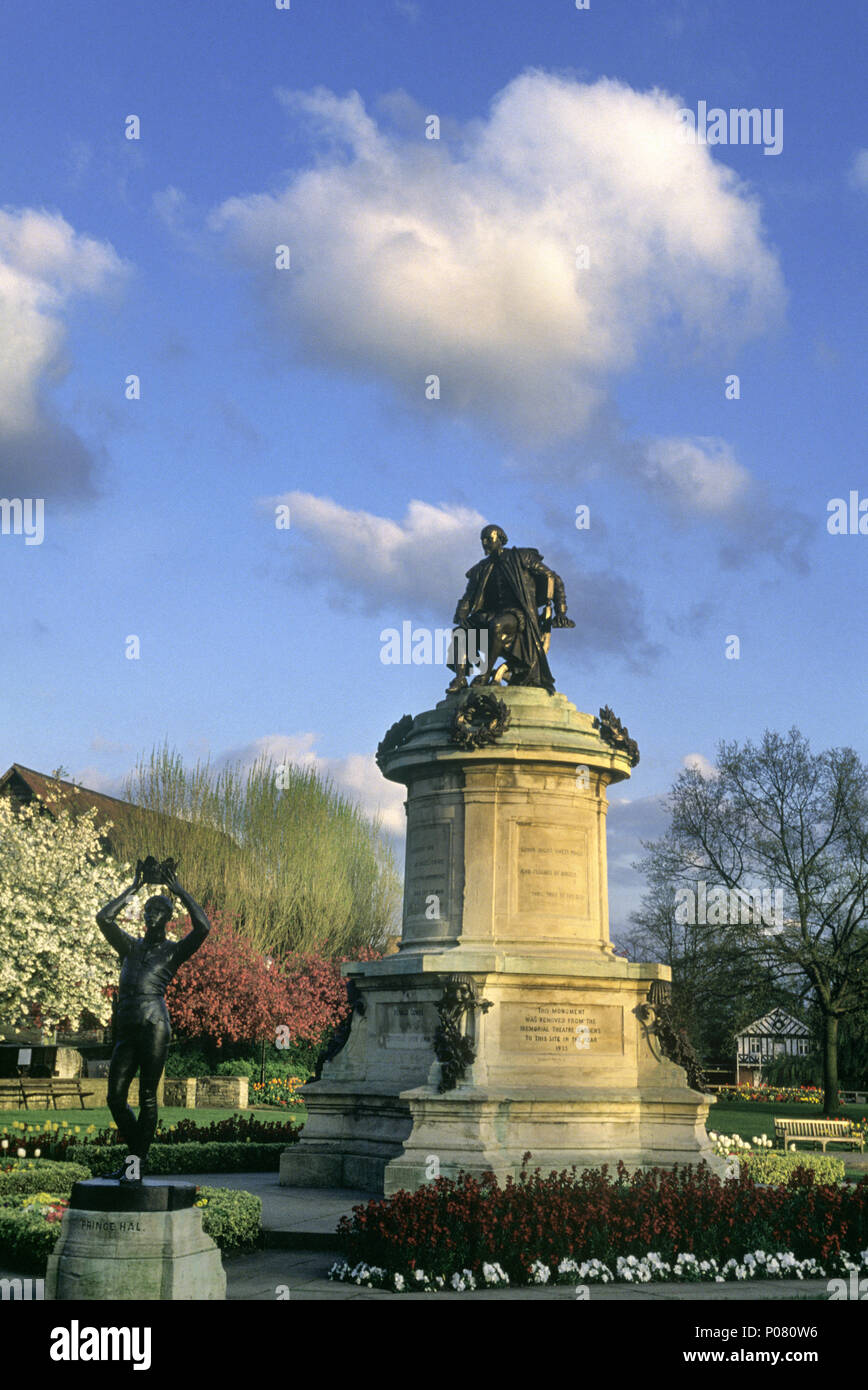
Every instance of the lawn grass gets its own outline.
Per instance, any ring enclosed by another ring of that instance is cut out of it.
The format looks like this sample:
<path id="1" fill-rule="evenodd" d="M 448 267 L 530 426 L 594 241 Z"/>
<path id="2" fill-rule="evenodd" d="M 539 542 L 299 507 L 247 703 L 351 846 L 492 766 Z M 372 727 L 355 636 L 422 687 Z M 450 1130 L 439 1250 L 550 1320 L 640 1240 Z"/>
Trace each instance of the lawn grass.
<path id="1" fill-rule="evenodd" d="M 774 1139 L 774 1118 L 784 1118 L 823 1119 L 822 1107 L 797 1102 L 781 1103 L 725 1100 L 716 1102 L 711 1107 L 707 1121 L 707 1128 L 726 1135 L 737 1135 L 749 1141 L 754 1137 L 765 1133 L 769 1138 Z M 866 1116 L 866 1106 L 841 1106 L 841 1116 L 858 1121 Z"/>

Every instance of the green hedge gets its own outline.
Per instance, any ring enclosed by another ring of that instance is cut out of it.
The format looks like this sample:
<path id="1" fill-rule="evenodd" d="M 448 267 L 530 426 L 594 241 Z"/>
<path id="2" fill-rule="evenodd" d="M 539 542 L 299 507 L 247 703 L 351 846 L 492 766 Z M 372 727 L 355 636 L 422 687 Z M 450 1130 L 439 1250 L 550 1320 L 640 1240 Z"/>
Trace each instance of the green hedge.
<path id="1" fill-rule="evenodd" d="M 199 1200 L 206 1202 L 201 1208 L 203 1229 L 224 1253 L 230 1253 L 250 1247 L 258 1241 L 261 1231 L 261 1200 L 248 1192 L 202 1186 L 199 1190 Z M 60 1222 L 47 1222 L 41 1213 L 0 1207 L 0 1259 L 18 1273 L 44 1275 L 48 1257 L 53 1250 L 61 1231 Z"/>
<path id="2" fill-rule="evenodd" d="M 287 1146 L 284 1142 L 188 1142 L 175 1144 L 154 1143 L 148 1153 L 145 1170 L 147 1174 L 157 1176 L 180 1173 L 267 1172 L 278 1171 L 281 1154 Z M 66 1150 L 70 1161 L 87 1165 L 95 1176 L 102 1176 L 120 1167 L 123 1162 L 123 1146 L 104 1146 L 88 1144 L 78 1144 Z"/>
<path id="3" fill-rule="evenodd" d="M 798 1168 L 810 1169 L 814 1172 L 816 1181 L 823 1184 L 843 1182 L 845 1175 L 845 1165 L 842 1159 L 824 1154 L 814 1154 L 806 1152 L 778 1152 L 765 1150 L 752 1153 L 740 1158 L 740 1162 L 745 1165 L 751 1176 L 757 1183 L 786 1184 L 791 1174 Z"/>
<path id="4" fill-rule="evenodd" d="M 0 1208 L 0 1253 L 3 1263 L 18 1273 L 44 1275 L 48 1259 L 60 1234 L 60 1222 L 48 1223 L 40 1213 Z"/>
<path id="5" fill-rule="evenodd" d="M 62 1197 L 69 1197 L 76 1182 L 92 1177 L 92 1168 L 77 1162 L 54 1161 L 45 1159 L 19 1160 L 10 1171 L 0 1170 L 0 1198 L 11 1195 L 47 1192 Z"/>
<path id="6" fill-rule="evenodd" d="M 260 1198 L 248 1192 L 203 1186 L 199 1190 L 199 1199 L 206 1199 L 206 1204 L 202 1209 L 204 1230 L 225 1253 L 247 1247 L 257 1242 L 261 1233 L 261 1216 L 262 1206 Z"/>

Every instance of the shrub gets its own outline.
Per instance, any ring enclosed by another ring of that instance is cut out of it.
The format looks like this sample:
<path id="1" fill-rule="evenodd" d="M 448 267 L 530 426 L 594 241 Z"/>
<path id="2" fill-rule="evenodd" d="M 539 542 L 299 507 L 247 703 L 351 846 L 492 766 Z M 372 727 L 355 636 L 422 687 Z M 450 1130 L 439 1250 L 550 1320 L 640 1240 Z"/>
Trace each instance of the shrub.
<path id="1" fill-rule="evenodd" d="M 786 1184 L 793 1173 L 800 1169 L 808 1169 L 813 1173 L 817 1183 L 841 1183 L 845 1176 L 845 1165 L 842 1159 L 830 1155 L 805 1153 L 786 1153 L 766 1150 L 765 1152 L 749 1153 L 740 1158 L 740 1162 L 745 1165 L 753 1181 L 759 1184 Z"/>
<path id="2" fill-rule="evenodd" d="M 225 1253 L 256 1244 L 261 1234 L 261 1201 L 259 1197 L 244 1191 L 203 1186 L 198 1189 L 197 1206 L 202 1206 L 204 1230 Z"/>
<path id="3" fill-rule="evenodd" d="M 277 1171 L 285 1142 L 271 1143 L 246 1142 L 242 1143 L 182 1143 L 172 1145 L 154 1144 L 148 1153 L 145 1172 L 150 1175 L 159 1176 L 172 1174 L 271 1171 Z M 120 1166 L 119 1156 L 111 1147 L 83 1144 L 70 1148 L 67 1152 L 73 1161 L 86 1163 L 96 1176 L 103 1176 Z"/>
<path id="4" fill-rule="evenodd" d="M 214 1070 L 201 1047 L 182 1044 L 177 1047 L 171 1045 L 168 1053 L 164 1073 L 167 1078 L 205 1077 L 214 1074 Z"/>
<path id="5" fill-rule="evenodd" d="M 57 1222 L 48 1222 L 40 1211 L 25 1211 L 0 1208 L 0 1253 L 4 1263 L 20 1273 L 43 1275 L 50 1255 L 58 1238 L 59 1226 Z"/>
<path id="6" fill-rule="evenodd" d="M 239 1058 L 233 1061 L 227 1060 L 217 1064 L 214 1074 L 218 1076 L 241 1077 L 252 1081 L 259 1076 L 260 1066 L 250 1059 Z"/>
<path id="7" fill-rule="evenodd" d="M 92 1176 L 92 1170 L 80 1163 L 59 1162 L 43 1159 L 26 1161 L 22 1160 L 14 1165 L 0 1168 L 0 1198 L 16 1194 L 31 1194 L 49 1192 L 67 1197 L 71 1194 L 74 1184 Z"/>

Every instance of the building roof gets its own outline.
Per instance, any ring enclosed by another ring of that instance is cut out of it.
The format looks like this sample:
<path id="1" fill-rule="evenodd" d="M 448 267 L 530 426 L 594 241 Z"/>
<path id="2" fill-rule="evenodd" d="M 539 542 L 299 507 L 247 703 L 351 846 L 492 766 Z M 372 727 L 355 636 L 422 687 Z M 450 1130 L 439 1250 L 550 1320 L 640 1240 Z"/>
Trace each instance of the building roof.
<path id="1" fill-rule="evenodd" d="M 789 1037 L 796 1036 L 811 1036 L 811 1029 L 799 1020 L 788 1014 L 783 1009 L 775 1009 L 765 1016 L 738 1030 L 738 1037 L 753 1036 Z"/>
<path id="2" fill-rule="evenodd" d="M 36 802 L 54 818 L 66 809 L 74 816 L 96 810 L 95 825 L 100 832 L 110 822 L 115 826 L 133 814 L 149 823 L 153 822 L 163 827 L 174 823 L 173 818 L 151 811 L 119 798 L 78 785 L 68 780 L 50 775 L 14 763 L 0 778 L 0 796 L 7 796 L 21 806 Z M 111 830 L 101 836 L 106 848 L 113 852 Z"/>
<path id="3" fill-rule="evenodd" d="M 110 795 L 79 786 L 68 780 L 44 774 L 15 763 L 0 777 L 0 795 L 8 795 L 24 805 L 35 799 L 54 816 L 68 809 L 73 813 L 83 813 L 96 808 L 98 825 L 130 813 L 131 804 Z"/>

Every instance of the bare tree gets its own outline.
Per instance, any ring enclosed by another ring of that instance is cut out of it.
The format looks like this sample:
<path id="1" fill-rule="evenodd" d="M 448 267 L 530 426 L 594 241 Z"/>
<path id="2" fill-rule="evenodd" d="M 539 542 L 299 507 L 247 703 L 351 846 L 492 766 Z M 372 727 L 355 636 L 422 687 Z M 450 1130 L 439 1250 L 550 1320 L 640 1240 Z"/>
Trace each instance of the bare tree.
<path id="1" fill-rule="evenodd" d="M 665 913 L 671 900 L 673 924 L 683 931 L 693 921 L 729 955 L 734 951 L 748 963 L 774 968 L 780 987 L 812 1000 L 823 1018 L 824 1112 L 832 1115 L 838 1106 L 838 1032 L 840 1018 L 868 1009 L 868 770 L 851 748 L 837 748 L 814 754 L 800 732 L 793 728 L 786 737 L 767 730 L 759 744 L 720 743 L 714 775 L 704 777 L 696 768 L 683 771 L 669 793 L 670 827 L 663 840 L 645 845 L 650 855 L 641 865 L 650 876 L 652 906 Z"/>

